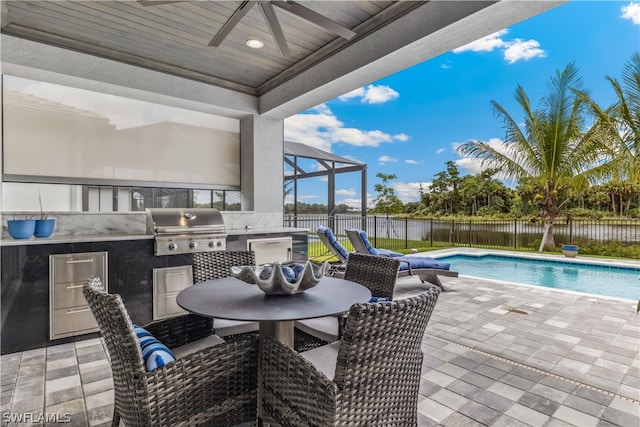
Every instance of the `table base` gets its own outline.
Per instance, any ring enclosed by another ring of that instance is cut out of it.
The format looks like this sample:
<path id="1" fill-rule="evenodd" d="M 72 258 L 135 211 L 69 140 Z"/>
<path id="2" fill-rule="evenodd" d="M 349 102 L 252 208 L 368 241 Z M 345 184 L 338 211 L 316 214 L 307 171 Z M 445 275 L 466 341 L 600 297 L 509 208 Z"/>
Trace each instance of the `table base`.
<path id="1" fill-rule="evenodd" d="M 281 342 L 289 347 L 293 348 L 294 344 L 294 321 L 263 321 L 265 320 L 259 322 L 259 333 L 260 337 L 265 337 L 270 336 L 274 337 Z"/>

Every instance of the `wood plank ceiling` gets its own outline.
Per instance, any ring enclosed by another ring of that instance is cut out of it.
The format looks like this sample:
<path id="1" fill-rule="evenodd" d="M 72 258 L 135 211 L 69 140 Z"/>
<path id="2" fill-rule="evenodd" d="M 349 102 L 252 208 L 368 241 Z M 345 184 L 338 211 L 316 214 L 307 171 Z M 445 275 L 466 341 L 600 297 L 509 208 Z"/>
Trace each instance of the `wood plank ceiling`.
<path id="1" fill-rule="evenodd" d="M 136 0 L 116 1 L 96 1 L 39 0 L 35 1 L 2 1 L 2 33 L 78 51 L 209 83 L 252 95 L 261 95 L 343 48 L 420 6 L 421 2 L 369 1 L 298 1 L 301 5 L 357 33 L 351 40 L 343 39 L 279 7 L 274 9 L 291 53 L 288 59 L 281 55 L 259 7 L 252 7 L 218 47 L 209 47 L 210 41 L 240 5 L 242 1 L 186 1 L 144 6 Z M 263 49 L 249 49 L 244 42 L 256 38 L 264 42 Z"/>

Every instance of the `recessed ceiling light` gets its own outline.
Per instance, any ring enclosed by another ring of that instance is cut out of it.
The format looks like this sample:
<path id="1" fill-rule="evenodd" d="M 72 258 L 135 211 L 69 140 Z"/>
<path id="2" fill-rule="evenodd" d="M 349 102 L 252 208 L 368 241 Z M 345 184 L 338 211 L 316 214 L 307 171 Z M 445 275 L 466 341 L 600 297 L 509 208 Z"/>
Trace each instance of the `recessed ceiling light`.
<path id="1" fill-rule="evenodd" d="M 246 45 L 251 48 L 254 49 L 259 49 L 263 47 L 265 45 L 264 44 L 261 40 L 255 39 L 250 39 L 246 41 Z"/>

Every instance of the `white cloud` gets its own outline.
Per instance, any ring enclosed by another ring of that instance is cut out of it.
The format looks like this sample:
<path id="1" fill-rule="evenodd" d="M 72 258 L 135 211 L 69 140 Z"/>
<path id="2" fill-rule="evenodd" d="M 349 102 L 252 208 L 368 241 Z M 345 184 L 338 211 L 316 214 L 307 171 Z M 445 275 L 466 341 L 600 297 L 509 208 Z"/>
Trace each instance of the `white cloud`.
<path id="1" fill-rule="evenodd" d="M 444 153 L 446 151 L 445 148 L 440 148 L 436 151 L 436 155 L 437 153 L 438 155 Z"/>
<path id="2" fill-rule="evenodd" d="M 383 155 L 378 158 L 378 160 L 379 164 L 383 165 L 387 163 L 398 162 L 398 159 L 385 155 Z"/>
<path id="3" fill-rule="evenodd" d="M 345 101 L 352 98 L 360 98 L 362 103 L 374 104 L 377 103 L 383 103 L 395 99 L 399 97 L 399 93 L 390 87 L 385 85 L 368 85 L 368 86 L 359 88 L 339 97 L 340 100 Z"/>
<path id="4" fill-rule="evenodd" d="M 507 34 L 508 30 L 504 29 L 472 42 L 460 47 L 453 50 L 454 53 L 459 53 L 467 51 L 480 52 L 489 52 L 502 47 L 506 44 L 502 38 L 503 35 Z"/>
<path id="5" fill-rule="evenodd" d="M 383 143 L 391 143 L 397 141 L 406 141 L 408 136 L 402 133 L 395 135 L 389 134 L 379 130 L 366 130 L 344 127 L 344 123 L 340 121 L 325 103 L 299 114 L 287 118 L 284 123 L 285 139 L 309 145 L 322 150 L 330 152 L 333 143 L 343 143 L 358 146 L 376 147 Z"/>
<path id="6" fill-rule="evenodd" d="M 416 160 L 411 159 L 407 159 L 406 161 L 405 159 L 405 163 L 410 164 L 416 164 L 420 163 Z"/>
<path id="7" fill-rule="evenodd" d="M 318 199 L 321 197 L 318 195 L 310 194 L 306 195 L 302 195 L 298 194 L 298 200 L 299 202 L 303 202 L 307 203 L 305 201 L 309 200 L 313 201 Z M 294 202 L 294 198 L 293 194 L 289 194 L 285 196 L 284 203 L 287 204 L 293 204 Z"/>
<path id="8" fill-rule="evenodd" d="M 352 197 L 356 195 L 356 193 L 354 190 L 348 189 L 339 189 L 335 191 L 336 196 L 337 195 L 344 196 L 350 196 Z"/>
<path id="9" fill-rule="evenodd" d="M 502 37 L 507 34 L 509 30 L 505 29 L 485 37 L 453 50 L 454 53 L 460 53 L 468 51 L 477 52 L 491 52 L 497 49 L 501 49 L 505 60 L 510 64 L 512 64 L 520 60 L 527 60 L 536 57 L 546 57 L 546 52 L 540 48 L 540 43 L 536 40 L 532 39 L 528 40 L 524 40 L 517 38 L 513 40 L 506 40 Z"/>
<path id="10" fill-rule="evenodd" d="M 621 8 L 622 14 L 622 18 L 631 20 L 634 25 L 640 25 L 640 3 L 632 2 L 627 5 Z"/>
<path id="11" fill-rule="evenodd" d="M 423 192 L 426 192 L 430 184 L 425 182 L 421 183 L 419 182 L 415 182 L 405 183 L 401 182 L 392 185 L 397 197 L 404 203 L 411 202 L 415 202 L 419 201 L 420 197 L 420 186 L 422 183 Z"/>
<path id="12" fill-rule="evenodd" d="M 361 206 L 361 199 L 357 198 L 347 198 L 337 201 L 336 200 L 336 204 L 344 204 L 354 209 L 360 210 Z"/>
<path id="13" fill-rule="evenodd" d="M 544 50 L 540 49 L 540 45 L 538 41 L 532 39 L 527 41 L 519 39 L 508 43 L 506 48 L 504 51 L 504 57 L 510 65 L 520 60 L 528 60 L 535 57 L 546 57 L 546 54 Z"/>
<path id="14" fill-rule="evenodd" d="M 477 174 L 489 168 L 489 165 L 482 165 L 481 159 L 466 157 L 455 161 L 457 166 L 465 171 L 469 174 Z M 492 138 L 485 142 L 498 152 L 506 153 L 507 150 L 503 140 L 499 138 Z M 455 152 L 457 148 L 462 143 L 452 143 L 452 146 Z"/>

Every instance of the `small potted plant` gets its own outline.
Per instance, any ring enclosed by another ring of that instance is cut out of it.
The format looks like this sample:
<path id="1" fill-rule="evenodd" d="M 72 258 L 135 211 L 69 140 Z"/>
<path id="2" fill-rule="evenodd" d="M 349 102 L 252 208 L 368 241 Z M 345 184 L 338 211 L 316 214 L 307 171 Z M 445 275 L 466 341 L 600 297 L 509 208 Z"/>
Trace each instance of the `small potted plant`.
<path id="1" fill-rule="evenodd" d="M 25 219 L 15 219 L 7 221 L 7 225 L 8 231 L 11 237 L 15 239 L 27 239 L 31 238 L 34 234 L 35 230 L 36 221 L 28 217 Z"/>
<path id="2" fill-rule="evenodd" d="M 47 238 L 51 236 L 55 228 L 55 219 L 48 219 L 48 217 L 43 210 L 42 203 L 41 194 L 39 194 L 40 214 L 40 219 L 35 221 L 35 229 L 33 234 L 38 238 Z"/>
<path id="3" fill-rule="evenodd" d="M 562 250 L 563 254 L 567 257 L 573 258 L 574 257 L 578 254 L 579 248 L 578 246 L 570 244 L 563 244 L 562 246 Z"/>

